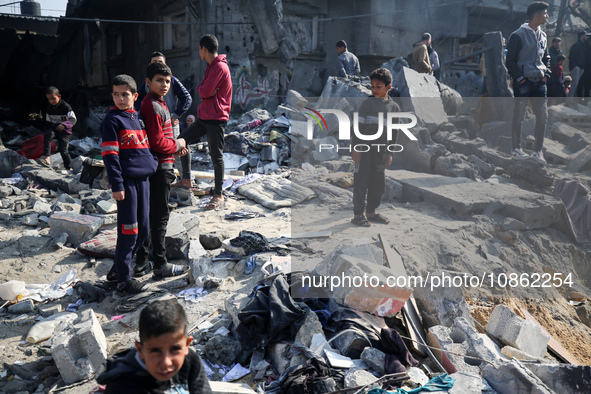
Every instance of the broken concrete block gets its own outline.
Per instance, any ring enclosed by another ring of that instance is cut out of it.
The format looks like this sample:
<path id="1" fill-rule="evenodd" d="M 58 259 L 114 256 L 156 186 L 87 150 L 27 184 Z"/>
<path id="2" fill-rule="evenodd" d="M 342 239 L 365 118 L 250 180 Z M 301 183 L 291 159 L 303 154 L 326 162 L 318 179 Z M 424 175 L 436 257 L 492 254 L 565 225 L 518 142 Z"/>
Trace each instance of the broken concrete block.
<path id="1" fill-rule="evenodd" d="M 580 130 L 573 127 L 568 124 L 560 122 L 557 122 L 551 126 L 551 133 L 552 139 L 565 145 L 569 144 L 573 137 L 582 135 L 582 133 Z"/>
<path id="2" fill-rule="evenodd" d="M 13 212 L 5 211 L 0 211 L 0 220 L 2 220 L 6 221 L 11 220 L 13 216 Z"/>
<path id="3" fill-rule="evenodd" d="M 296 343 L 300 343 L 308 348 L 310 348 L 312 341 L 313 336 L 319 333 L 324 336 L 322 326 L 315 312 L 307 308 L 304 321 L 298 331 L 294 340 Z M 304 364 L 307 358 L 302 354 L 298 354 L 290 359 L 290 366 L 295 366 L 299 365 Z"/>
<path id="4" fill-rule="evenodd" d="M 9 196 L 12 195 L 13 191 L 11 187 L 7 186 L 0 186 L 0 198 L 4 198 Z"/>
<path id="5" fill-rule="evenodd" d="M 287 104 L 294 108 L 300 108 L 300 109 L 304 107 L 308 104 L 308 100 L 303 97 L 300 93 L 292 89 L 291 89 L 287 92 L 285 100 Z"/>
<path id="6" fill-rule="evenodd" d="M 72 197 L 65 193 L 61 194 L 53 205 L 53 212 L 70 212 L 74 213 L 79 214 L 81 210 L 82 204 L 81 200 Z"/>
<path id="7" fill-rule="evenodd" d="M 29 215 L 28 215 L 21 218 L 21 223 L 24 225 L 35 227 L 39 224 L 39 216 L 41 216 L 37 213 Z"/>
<path id="8" fill-rule="evenodd" d="M 586 135 L 581 135 L 577 134 L 572 137 L 568 143 L 568 149 L 573 153 L 575 153 L 586 147 L 591 144 L 590 138 L 586 137 Z"/>
<path id="9" fill-rule="evenodd" d="M 517 348 L 535 357 L 543 357 L 546 353 L 546 348 L 549 340 L 549 336 L 543 333 L 540 328 L 532 323 L 521 318 L 507 306 L 501 305 L 497 305 L 493 311 L 486 326 L 487 330 L 493 335 L 497 337 L 504 343 Z"/>
<path id="10" fill-rule="evenodd" d="M 202 257 L 207 254 L 207 252 L 199 240 L 195 239 L 194 239 L 190 241 L 188 255 L 188 259 L 191 260 L 196 260 L 201 257 Z"/>
<path id="11" fill-rule="evenodd" d="M 184 259 L 188 258 L 189 244 L 190 239 L 196 237 L 199 231 L 199 219 L 196 215 L 190 214 L 181 210 L 177 210 L 171 213 L 168 223 L 166 235 L 166 241 L 167 257 L 172 260 L 177 259 Z"/>
<path id="12" fill-rule="evenodd" d="M 477 182 L 464 178 L 455 178 L 424 174 L 400 170 L 394 171 L 386 170 L 386 176 L 391 177 L 403 184 L 403 202 L 415 202 L 424 201 L 429 202 L 460 215 L 479 213 L 490 207 L 498 207 L 492 212 L 519 220 L 531 229 L 547 227 L 555 223 L 561 223 L 562 207 L 562 202 L 558 199 L 552 197 L 515 188 L 508 185 Z"/>
<path id="13" fill-rule="evenodd" d="M 480 377 L 479 374 L 474 375 L 462 372 L 457 372 L 450 375 L 451 378 L 455 379 L 454 386 L 447 391 L 448 394 L 458 394 L 481 393 L 493 393 L 494 391 L 485 380 Z"/>
<path id="14" fill-rule="evenodd" d="M 41 214 L 49 214 L 52 212 L 52 208 L 51 204 L 44 202 L 40 200 L 38 200 L 34 203 L 33 208 L 33 210 Z"/>
<path id="15" fill-rule="evenodd" d="M 569 162 L 566 168 L 569 172 L 576 173 L 591 169 L 591 144 L 583 149 L 572 155 L 568 157 Z"/>
<path id="16" fill-rule="evenodd" d="M 370 368 L 375 371 L 381 376 L 385 374 L 385 360 L 386 354 L 378 349 L 370 347 L 366 347 L 363 351 L 360 356 L 363 361 L 365 361 Z"/>
<path id="17" fill-rule="evenodd" d="M 544 156 L 547 162 L 551 164 L 563 164 L 568 163 L 570 157 L 573 153 L 567 147 L 560 143 L 549 139 L 546 139 L 544 142 L 543 152 L 544 150 Z"/>
<path id="18" fill-rule="evenodd" d="M 23 156 L 10 149 L 5 148 L 2 143 L 0 146 L 0 178 L 10 178 L 13 173 L 13 169 L 19 166 L 23 163 Z M 31 165 L 32 168 L 38 165 Z M 21 174 L 24 175 L 21 170 Z"/>
<path id="19" fill-rule="evenodd" d="M 96 205 L 96 206 L 98 213 L 104 214 L 108 214 L 117 212 L 117 204 L 115 200 L 111 199 L 112 200 L 104 201 L 99 201 Z"/>
<path id="20" fill-rule="evenodd" d="M 451 154 L 446 156 L 438 157 L 435 161 L 433 169 L 433 173 L 436 174 L 451 177 L 463 177 L 476 180 L 478 173 L 478 169 L 474 166 L 463 159 L 463 157 L 457 154 Z"/>
<path id="21" fill-rule="evenodd" d="M 519 360 L 532 361 L 544 362 L 548 362 L 548 360 L 541 358 L 537 358 L 530 355 L 518 349 L 511 346 L 504 346 L 501 350 L 502 354 L 508 357 L 509 358 L 515 358 Z"/>
<path id="22" fill-rule="evenodd" d="M 524 362 L 522 364 L 537 376 L 545 384 L 557 393 L 566 393 L 581 394 L 588 393 L 591 386 L 591 366 L 564 364 L 541 364 Z"/>
<path id="23" fill-rule="evenodd" d="M 407 135 L 403 133 L 399 133 L 398 143 L 404 147 L 403 151 L 394 154 L 393 159 L 393 163 L 405 169 L 418 172 L 430 173 L 437 157 L 445 155 L 447 151 L 444 146 L 434 143 L 427 129 L 423 128 L 412 128 L 413 133 L 418 140 L 416 141 L 410 140 Z"/>
<path id="24" fill-rule="evenodd" d="M 88 188 L 88 185 L 80 185 L 77 179 L 74 175 L 70 174 L 65 175 L 45 167 L 41 168 L 36 164 L 23 164 L 22 168 L 20 172 L 22 176 L 34 180 L 34 182 L 50 190 L 60 190 L 63 192 L 73 194 L 78 192 L 84 187 Z"/>
<path id="25" fill-rule="evenodd" d="M 372 345 L 369 343 L 365 336 L 360 333 L 353 331 L 347 331 L 332 340 L 331 344 L 335 349 L 339 349 L 342 355 L 348 357 L 352 359 L 359 359 L 363 350 L 367 347 Z"/>
<path id="26" fill-rule="evenodd" d="M 212 392 L 212 394 L 256 394 L 256 392 L 251 389 L 246 383 L 241 383 L 225 382 L 209 380 L 209 384 Z"/>
<path id="27" fill-rule="evenodd" d="M 448 118 L 443 105 L 436 79 L 431 75 L 419 73 L 412 69 L 405 67 L 398 73 L 396 82 L 402 98 L 402 111 L 411 112 L 416 116 L 419 125 L 426 127 L 430 131 L 434 131 L 439 125 L 447 122 Z"/>
<path id="28" fill-rule="evenodd" d="M 56 212 L 49 218 L 50 234 L 52 237 L 56 237 L 65 232 L 68 234 L 70 242 L 77 244 L 84 242 L 92 238 L 97 232 L 103 224 L 103 220 L 96 217 L 68 212 Z"/>
<path id="29" fill-rule="evenodd" d="M 548 124 L 552 124 L 557 121 L 565 123 L 575 128 L 587 128 L 591 127 L 591 116 L 584 113 L 578 111 L 567 106 L 561 105 L 556 105 L 548 107 Z"/>
<path id="30" fill-rule="evenodd" d="M 231 338 L 217 335 L 208 340 L 204 348 L 205 354 L 208 360 L 215 364 L 229 366 L 233 364 L 236 358 L 242 350 L 242 347 L 239 342 Z"/>
<path id="31" fill-rule="evenodd" d="M 46 318 L 53 315 L 61 312 L 63 307 L 59 304 L 53 304 L 49 305 L 47 304 L 45 305 L 40 305 L 38 308 L 39 313 L 42 317 Z"/>
<path id="32" fill-rule="evenodd" d="M 66 384 L 71 384 L 87 378 L 99 373 L 103 368 L 107 355 L 107 346 L 106 339 L 99 322 L 92 309 L 88 309 L 81 312 L 79 318 L 74 321 L 72 325 L 68 325 L 62 330 L 58 330 L 53 337 L 53 343 L 51 348 L 51 352 L 62 377 Z"/>
<path id="33" fill-rule="evenodd" d="M 190 189 L 177 188 L 171 190 L 169 199 L 171 203 L 175 203 L 182 207 L 191 206 L 198 206 L 198 200 Z"/>
<path id="34" fill-rule="evenodd" d="M 34 311 L 35 308 L 32 300 L 28 299 L 9 306 L 7 309 L 9 313 L 16 314 L 30 313 Z"/>
<path id="35" fill-rule="evenodd" d="M 280 150 L 274 145 L 269 145 L 262 148 L 260 154 L 260 160 L 265 161 L 276 161 L 278 158 Z"/>
<path id="36" fill-rule="evenodd" d="M 457 318 L 462 317 L 471 322 L 471 317 L 468 306 L 465 301 L 463 290 L 452 286 L 441 286 L 430 291 L 428 288 L 418 287 L 415 290 L 414 297 L 421 312 L 423 319 L 423 323 L 426 328 L 436 325 L 442 325 L 447 327 L 451 327 Z"/>
<path id="37" fill-rule="evenodd" d="M 344 381 L 344 387 L 349 388 L 361 386 L 366 386 L 372 384 L 379 379 L 369 372 L 364 370 L 355 369 L 351 369 L 345 374 Z"/>
<path id="38" fill-rule="evenodd" d="M 501 364 L 502 365 L 488 365 L 484 370 L 482 376 L 494 390 L 500 393 L 525 393 L 548 394 L 555 393 L 545 383 L 515 359 L 510 362 Z"/>
<path id="39" fill-rule="evenodd" d="M 330 76 L 327 81 L 324 87 L 317 105 L 317 108 L 323 109 L 338 109 L 343 107 L 338 104 L 342 98 L 361 98 L 365 99 L 372 94 L 369 88 L 363 84 L 349 79 Z M 353 100 L 352 104 L 356 105 L 356 106 L 361 104 L 361 100 Z M 356 110 L 359 108 L 353 108 Z"/>

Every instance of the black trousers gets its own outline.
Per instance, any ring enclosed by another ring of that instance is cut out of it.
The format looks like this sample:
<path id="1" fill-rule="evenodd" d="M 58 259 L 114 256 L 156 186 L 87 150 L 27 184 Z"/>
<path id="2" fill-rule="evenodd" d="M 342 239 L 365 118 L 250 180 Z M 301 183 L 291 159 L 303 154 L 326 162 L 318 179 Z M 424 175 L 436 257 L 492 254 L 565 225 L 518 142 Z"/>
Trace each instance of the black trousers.
<path id="1" fill-rule="evenodd" d="M 187 145 L 199 141 L 203 136 L 207 136 L 209 154 L 213 163 L 215 180 L 214 189 L 214 194 L 218 195 L 222 195 L 222 187 L 224 179 L 224 162 L 223 158 L 224 144 L 224 134 L 227 121 L 205 120 L 198 119 L 187 127 L 178 137 L 186 140 Z M 187 162 L 191 163 L 189 152 Z"/>
<path id="2" fill-rule="evenodd" d="M 150 209 L 149 213 L 150 231 L 149 236 L 137 252 L 136 264 L 141 265 L 145 264 L 148 260 L 150 246 L 152 248 L 153 254 L 154 267 L 158 269 L 167 264 L 165 239 L 170 212 L 168 203 L 169 201 L 171 185 L 175 179 L 174 171 L 172 169 L 163 169 L 159 167 L 155 174 L 150 177 Z"/>
<path id="3" fill-rule="evenodd" d="M 64 130 L 60 131 L 54 130 L 46 130 L 44 136 L 44 156 L 50 156 L 51 152 L 51 145 L 52 139 L 54 135 L 57 140 L 57 144 L 58 150 L 64 162 L 64 166 L 67 170 L 71 168 L 71 159 L 68 151 L 68 147 L 71 135 Z"/>
<path id="4" fill-rule="evenodd" d="M 363 152 L 361 156 L 360 164 L 356 168 L 354 175 L 354 187 L 353 194 L 354 216 L 362 215 L 365 209 L 370 214 L 374 213 L 379 206 L 385 190 L 385 171 L 387 155 L 386 154 L 371 152 Z M 367 208 L 365 203 L 366 195 L 367 197 Z"/>

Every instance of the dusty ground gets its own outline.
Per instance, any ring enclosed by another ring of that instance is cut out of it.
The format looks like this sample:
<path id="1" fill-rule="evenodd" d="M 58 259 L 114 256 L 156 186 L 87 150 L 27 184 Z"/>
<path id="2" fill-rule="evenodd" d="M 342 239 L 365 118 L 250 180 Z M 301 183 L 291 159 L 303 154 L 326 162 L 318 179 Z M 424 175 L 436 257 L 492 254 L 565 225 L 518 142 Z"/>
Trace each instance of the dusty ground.
<path id="1" fill-rule="evenodd" d="M 219 232 L 232 239 L 243 229 L 259 232 L 270 238 L 315 231 L 332 231 L 329 239 L 302 239 L 303 248 L 292 250 L 293 269 L 310 268 L 340 244 L 376 243 L 379 234 L 400 251 L 409 274 L 423 273 L 440 268 L 455 272 L 478 273 L 500 267 L 505 270 L 543 272 L 550 269 L 560 272 L 572 272 L 575 279 L 575 290 L 589 297 L 588 285 L 577 275 L 576 267 L 589 262 L 588 253 L 574 246 L 568 237 L 556 230 L 522 232 L 508 235 L 497 229 L 495 220 L 485 217 L 453 217 L 426 203 L 408 204 L 384 204 L 379 211 L 391 219 L 391 225 L 377 225 L 364 229 L 350 225 L 351 211 L 312 200 L 294 208 L 272 211 L 250 201 L 230 199 L 221 210 L 207 212 L 199 208 L 184 208 L 185 212 L 199 216 L 201 232 Z M 89 266 L 90 259 L 71 248 L 55 249 L 45 229 L 37 236 L 23 236 L 23 231 L 32 230 L 14 221 L 0 223 L 0 278 L 20 280 L 29 283 L 51 283 L 70 269 L 76 269 L 80 280 L 95 283 L 106 274 L 112 263 L 110 259 L 97 259 L 95 266 Z M 591 366 L 591 329 L 581 322 L 573 306 L 565 300 L 566 290 L 554 291 L 551 297 L 520 297 L 519 288 L 468 296 L 474 318 L 485 325 L 494 305 L 501 302 L 517 310 L 520 306 L 528 309 L 549 332 L 583 364 Z M 199 303 L 183 302 L 189 316 L 189 325 L 199 323 L 213 311 L 224 308 L 224 302 L 239 293 L 247 294 L 263 276 L 258 268 L 251 276 L 244 275 L 244 261 L 227 267 L 212 262 L 211 271 L 225 277 L 223 285 L 209 294 Z M 0 318 L 0 364 L 31 363 L 39 359 L 37 348 L 23 342 L 33 322 L 31 318 L 15 319 L 5 315 Z M 111 317 L 118 314 L 115 309 L 122 299 L 113 294 L 93 307 L 103 326 L 109 345 L 109 354 L 131 345 L 136 334 L 137 313 L 129 313 L 121 321 L 111 321 Z M 147 276 L 142 279 L 154 288 L 167 288 L 174 294 L 189 285 L 187 278 L 155 282 Z M 233 222 L 224 220 L 224 214 L 243 209 L 263 213 L 265 217 Z M 494 245 L 500 257 L 498 261 L 487 260 L 478 253 L 478 247 Z M 87 392 L 97 384 L 90 382 L 65 391 L 71 393 Z M 64 308 L 78 297 L 70 296 L 57 300 Z"/>

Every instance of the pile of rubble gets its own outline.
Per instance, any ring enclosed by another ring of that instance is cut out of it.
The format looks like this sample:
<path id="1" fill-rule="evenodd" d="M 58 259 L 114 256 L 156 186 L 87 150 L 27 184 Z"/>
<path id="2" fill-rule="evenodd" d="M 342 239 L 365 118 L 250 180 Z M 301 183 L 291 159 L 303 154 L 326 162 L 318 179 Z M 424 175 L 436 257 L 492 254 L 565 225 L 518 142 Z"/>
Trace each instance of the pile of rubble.
<path id="1" fill-rule="evenodd" d="M 412 141 L 399 134 L 404 151 L 395 155 L 394 169 L 386 171 L 385 215 L 396 215 L 396 225 L 361 232 L 348 224 L 351 214 L 353 162 L 348 154 L 318 151 L 319 144 L 337 145 L 338 122 L 327 115 L 327 125 L 310 139 L 301 130 L 307 129 L 306 108 L 355 110 L 355 99 L 368 96 L 367 81 L 329 78 L 321 98 L 314 103 L 291 90 L 274 115 L 256 109 L 229 123 L 227 136 L 225 206 L 219 211 L 203 212 L 211 175 L 206 143 L 193 149 L 193 171 L 199 190 L 172 189 L 170 204 L 173 209 L 166 237 L 168 259 L 191 267 L 189 276 L 157 282 L 141 278 L 151 289 L 137 296 L 121 298 L 102 282 L 114 259 L 116 209 L 98 153 L 98 143 L 90 137 L 75 143 L 74 173 L 59 170 L 59 155 L 51 157 L 55 170 L 42 167 L 11 150 L 0 147 L 0 209 L 2 274 L 10 281 L 0 284 L 0 323 L 7 331 L 0 335 L 0 358 L 4 363 L 0 378 L 3 392 L 89 391 L 97 386 L 93 378 L 102 371 L 107 357 L 131 347 L 136 338 L 139 310 L 150 298 L 177 297 L 187 312 L 194 347 L 202 356 L 214 393 L 383 392 L 397 388 L 451 392 L 585 392 L 591 381 L 587 348 L 591 334 L 589 254 L 583 247 L 581 230 L 561 199 L 552 196 L 556 180 L 577 174 L 582 187 L 591 185 L 588 128 L 589 107 L 552 106 L 545 154 L 551 164 L 547 168 L 528 161 L 516 163 L 507 155 L 509 121 L 484 121 L 483 103 L 464 101 L 448 87 L 404 67 L 401 61 L 390 61 L 402 110 L 415 113 L 420 124 L 412 130 L 418 141 Z M 440 272 L 484 274 L 514 272 L 572 273 L 574 286 L 544 291 L 513 286 L 473 293 L 468 288 L 391 285 L 387 279 Z M 377 278 L 376 286 L 311 286 L 313 279 L 362 276 L 371 273 Z M 540 317 L 546 313 L 560 325 L 563 335 Z M 532 135 L 531 119 L 524 124 L 524 135 Z M 10 147 L 24 141 L 12 138 Z"/>

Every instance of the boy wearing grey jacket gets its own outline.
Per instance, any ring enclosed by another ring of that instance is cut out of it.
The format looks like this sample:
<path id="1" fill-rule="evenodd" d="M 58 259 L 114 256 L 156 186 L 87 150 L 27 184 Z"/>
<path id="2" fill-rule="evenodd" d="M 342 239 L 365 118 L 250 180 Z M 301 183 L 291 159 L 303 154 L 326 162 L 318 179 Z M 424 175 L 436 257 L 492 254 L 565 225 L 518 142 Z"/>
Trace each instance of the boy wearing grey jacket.
<path id="1" fill-rule="evenodd" d="M 515 107 L 512 125 L 512 141 L 513 147 L 512 154 L 513 158 L 521 160 L 530 158 L 521 148 L 521 128 L 528 100 L 530 100 L 536 116 L 535 135 L 535 143 L 531 158 L 537 162 L 541 164 L 546 164 L 542 150 L 548 115 L 547 110 L 547 88 L 546 81 L 551 75 L 549 65 L 550 58 L 548 51 L 546 34 L 539 27 L 547 22 L 549 4 L 541 1 L 535 1 L 529 5 L 527 11 L 529 22 L 525 23 L 510 36 L 506 61 L 507 69 L 512 78 L 515 101 Z"/>

